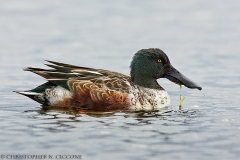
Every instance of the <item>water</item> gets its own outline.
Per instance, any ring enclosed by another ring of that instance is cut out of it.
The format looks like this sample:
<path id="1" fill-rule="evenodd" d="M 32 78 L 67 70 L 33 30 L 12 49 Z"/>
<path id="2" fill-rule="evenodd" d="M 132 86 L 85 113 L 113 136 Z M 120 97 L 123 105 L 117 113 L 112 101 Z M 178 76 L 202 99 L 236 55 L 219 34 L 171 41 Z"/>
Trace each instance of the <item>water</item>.
<path id="1" fill-rule="evenodd" d="M 99 160 L 106 159 L 129 159 L 133 160 L 178 159 L 238 159 L 240 155 L 240 75 L 239 71 L 240 47 L 240 2 L 236 0 L 229 1 L 205 0 L 161 1 L 92 1 L 80 1 L 76 0 L 68 1 L 57 0 L 33 1 L 29 0 L 19 1 L 8 0 L 1 2 L 0 11 L 0 68 L 1 81 L 0 92 L 0 155 L 14 154 L 67 155 L 81 155 L 83 159 Z M 159 82 L 169 93 L 172 101 L 170 111 L 166 113 L 130 112 L 86 113 L 81 114 L 70 110 L 42 109 L 40 105 L 25 97 L 16 94 L 11 91 L 30 89 L 46 81 L 40 77 L 28 72 L 24 72 L 20 69 L 28 66 L 37 67 L 44 67 L 44 59 L 84 66 L 107 69 L 129 74 L 129 65 L 132 56 L 137 50 L 151 47 L 160 48 L 168 54 L 173 66 L 202 86 L 204 91 L 192 90 L 183 87 L 182 94 L 186 97 L 182 111 L 178 109 L 180 91 L 178 86 L 166 80 L 159 80 Z"/>

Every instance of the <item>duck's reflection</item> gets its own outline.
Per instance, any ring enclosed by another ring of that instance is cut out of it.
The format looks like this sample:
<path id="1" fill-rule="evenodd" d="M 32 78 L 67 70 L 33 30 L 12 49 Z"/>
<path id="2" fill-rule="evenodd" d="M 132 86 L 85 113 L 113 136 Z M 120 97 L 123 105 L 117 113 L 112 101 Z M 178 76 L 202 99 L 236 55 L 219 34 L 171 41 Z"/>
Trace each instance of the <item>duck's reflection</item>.
<path id="1" fill-rule="evenodd" d="M 137 111 L 123 110 L 115 110 L 106 112 L 100 111 L 95 111 L 84 109 L 72 109 L 60 107 L 50 106 L 41 106 L 40 110 L 29 110 L 24 112 L 29 112 L 33 111 L 38 113 L 42 115 L 47 115 L 53 112 L 55 112 L 61 114 L 71 115 L 71 117 L 79 117 L 83 115 L 87 115 L 88 116 L 98 118 L 104 117 L 119 116 L 123 116 L 126 118 L 130 117 L 135 118 L 141 118 L 156 117 L 167 114 L 172 112 L 172 108 L 170 107 L 166 107 L 160 110 L 151 111 L 141 110 Z"/>

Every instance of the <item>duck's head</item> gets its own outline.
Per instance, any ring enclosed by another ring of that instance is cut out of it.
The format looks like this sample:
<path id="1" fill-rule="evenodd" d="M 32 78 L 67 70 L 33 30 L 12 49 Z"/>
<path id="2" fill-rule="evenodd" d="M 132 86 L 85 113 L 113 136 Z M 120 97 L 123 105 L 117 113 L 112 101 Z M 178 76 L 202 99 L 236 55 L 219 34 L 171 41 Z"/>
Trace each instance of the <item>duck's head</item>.
<path id="1" fill-rule="evenodd" d="M 158 84 L 156 80 L 160 78 L 166 78 L 173 82 L 178 84 L 181 85 L 185 85 L 186 87 L 194 89 L 195 88 L 196 88 L 200 90 L 203 89 L 198 85 L 183 75 L 176 69 L 172 66 L 167 56 L 162 50 L 155 48 L 152 48 L 148 49 L 144 49 L 140 50 L 134 55 L 130 66 L 131 70 L 130 75 L 131 73 L 131 80 L 136 84 L 147 88 L 158 89 L 162 89 L 162 87 Z"/>

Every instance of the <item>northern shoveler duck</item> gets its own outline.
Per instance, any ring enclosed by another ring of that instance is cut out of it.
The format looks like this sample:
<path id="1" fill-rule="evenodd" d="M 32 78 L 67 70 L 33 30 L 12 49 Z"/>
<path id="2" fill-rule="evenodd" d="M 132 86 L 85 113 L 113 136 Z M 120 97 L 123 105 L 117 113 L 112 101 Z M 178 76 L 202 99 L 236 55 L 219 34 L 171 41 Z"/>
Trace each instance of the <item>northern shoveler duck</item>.
<path id="1" fill-rule="evenodd" d="M 117 110 L 127 110 L 131 109 L 136 110 L 156 110 L 170 105 L 170 98 L 167 92 L 158 84 L 157 79 L 162 78 L 166 78 L 175 83 L 180 85 L 184 85 L 189 88 L 196 88 L 200 90 L 202 89 L 199 85 L 188 79 L 172 66 L 166 54 L 162 50 L 155 48 L 148 49 L 144 49 L 140 50 L 134 55 L 130 66 L 131 70 L 129 76 L 116 72 L 100 69 L 88 68 L 46 60 L 51 64 L 45 64 L 52 68 L 50 69 L 31 68 L 31 67 L 26 68 L 23 70 L 33 72 L 45 78 L 47 82 L 31 90 L 25 91 L 15 91 L 18 93 L 26 96 L 44 105 L 51 106 L 85 109 L 98 111 Z"/>

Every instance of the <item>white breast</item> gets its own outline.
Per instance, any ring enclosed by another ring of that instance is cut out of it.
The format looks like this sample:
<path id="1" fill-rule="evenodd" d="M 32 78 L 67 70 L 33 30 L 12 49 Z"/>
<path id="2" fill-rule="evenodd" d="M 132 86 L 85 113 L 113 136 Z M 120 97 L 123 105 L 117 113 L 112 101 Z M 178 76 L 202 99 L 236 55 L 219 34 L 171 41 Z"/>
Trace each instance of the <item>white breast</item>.
<path id="1" fill-rule="evenodd" d="M 137 85 L 135 85 L 132 89 L 131 94 L 130 92 L 129 97 L 130 103 L 132 107 L 131 109 L 142 110 L 157 110 L 165 107 L 170 106 L 170 98 L 168 94 L 165 90 L 161 90 L 145 88 Z"/>

